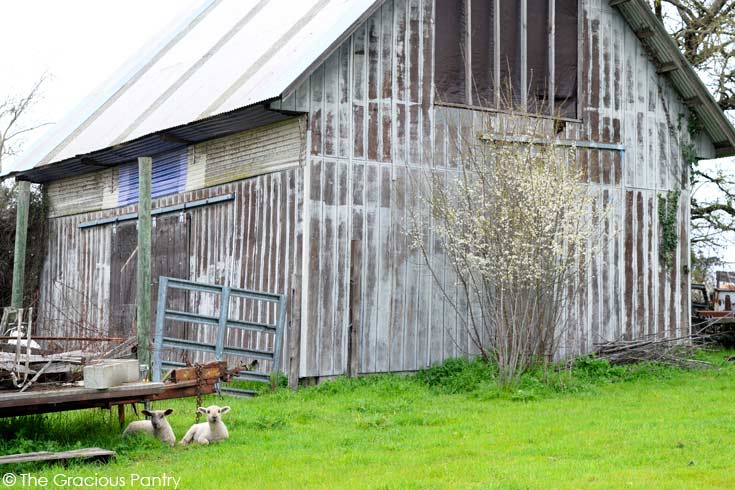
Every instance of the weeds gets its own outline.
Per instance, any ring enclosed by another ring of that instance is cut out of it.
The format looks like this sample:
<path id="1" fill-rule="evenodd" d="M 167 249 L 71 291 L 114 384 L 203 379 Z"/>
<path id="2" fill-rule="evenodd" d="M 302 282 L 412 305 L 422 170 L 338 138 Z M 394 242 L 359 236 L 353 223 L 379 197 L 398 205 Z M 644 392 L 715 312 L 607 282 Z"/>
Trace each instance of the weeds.
<path id="1" fill-rule="evenodd" d="M 181 478 L 184 488 L 241 488 L 244 479 L 233 458 L 252 454 L 236 463 L 246 465 L 248 485 L 254 488 L 375 488 L 376 474 L 388 488 L 497 488 L 514 479 L 523 488 L 549 488 L 562 481 L 558 488 L 583 488 L 594 478 L 613 488 L 627 487 L 632 480 L 637 488 L 695 488 L 733 488 L 726 469 L 731 466 L 732 452 L 720 442 L 733 430 L 730 405 L 735 365 L 724 360 L 731 352 L 703 352 L 698 355 L 720 367 L 708 370 L 688 370 L 651 364 L 611 366 L 607 361 L 590 357 L 544 369 L 537 366 L 525 372 L 513 387 L 501 388 L 496 381 L 496 368 L 480 360 L 452 360 L 410 376 L 380 375 L 338 379 L 294 392 L 283 388 L 255 398 L 218 400 L 209 395 L 203 402 L 231 405 L 232 411 L 227 421 L 230 440 L 210 447 L 167 448 L 150 437 L 123 439 L 115 414 L 100 409 L 0 420 L 0 452 L 6 454 L 30 451 L 101 447 L 118 451 L 117 461 L 105 466 L 74 462 L 63 470 L 67 475 L 116 475 L 169 473 Z M 179 438 L 194 421 L 194 399 L 160 402 L 175 409 L 169 420 Z M 61 470 L 57 467 L 39 464 L 3 470 L 51 476 Z"/>

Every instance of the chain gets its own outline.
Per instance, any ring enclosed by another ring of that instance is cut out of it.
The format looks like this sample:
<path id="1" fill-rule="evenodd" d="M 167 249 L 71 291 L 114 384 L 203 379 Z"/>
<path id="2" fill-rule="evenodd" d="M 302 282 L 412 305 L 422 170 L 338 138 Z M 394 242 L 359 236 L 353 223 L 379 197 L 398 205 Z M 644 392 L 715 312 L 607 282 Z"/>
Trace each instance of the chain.
<path id="1" fill-rule="evenodd" d="M 196 387 L 196 423 L 199 423 L 201 415 L 199 409 L 202 405 L 201 387 L 202 379 L 202 365 L 196 362 L 195 367 L 196 378 L 197 382 Z"/>

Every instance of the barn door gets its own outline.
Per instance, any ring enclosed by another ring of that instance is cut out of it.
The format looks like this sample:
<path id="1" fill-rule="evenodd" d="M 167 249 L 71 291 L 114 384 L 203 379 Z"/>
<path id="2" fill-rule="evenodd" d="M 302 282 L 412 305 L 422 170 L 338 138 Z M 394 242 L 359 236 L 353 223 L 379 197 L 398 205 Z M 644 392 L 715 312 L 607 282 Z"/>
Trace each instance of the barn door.
<path id="1" fill-rule="evenodd" d="M 113 235 L 111 256 L 110 335 L 124 337 L 132 336 L 135 331 L 136 306 L 135 301 L 136 292 L 137 254 L 137 229 L 135 220 L 117 224 Z M 151 293 L 152 303 L 152 327 L 155 323 L 155 302 L 157 297 L 158 279 L 162 275 L 171 277 L 189 279 L 189 215 L 173 214 L 155 217 L 152 233 L 152 251 L 151 264 L 153 284 Z"/>

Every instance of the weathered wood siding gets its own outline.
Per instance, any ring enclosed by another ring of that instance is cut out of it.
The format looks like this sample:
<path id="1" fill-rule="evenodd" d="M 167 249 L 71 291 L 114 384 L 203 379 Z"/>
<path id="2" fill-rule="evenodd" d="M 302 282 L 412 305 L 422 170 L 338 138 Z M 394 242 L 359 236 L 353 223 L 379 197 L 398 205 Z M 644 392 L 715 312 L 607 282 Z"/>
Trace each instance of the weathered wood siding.
<path id="1" fill-rule="evenodd" d="M 363 245 L 357 266 L 361 268 L 360 372 L 410 371 L 470 351 L 469 341 L 417 253 L 408 246 L 404 232 L 409 193 L 407 171 L 432 165 L 440 171 L 456 166 L 454 142 L 474 133 L 496 117 L 490 112 L 433 105 L 433 0 L 389 0 L 275 107 L 309 113 L 311 163 L 308 168 L 305 208 L 306 255 L 301 340 L 301 376 L 325 376 L 346 373 L 351 239 L 361 240 Z M 601 251 L 585 250 L 592 261 L 579 275 L 581 298 L 571 313 L 570 327 L 562 345 L 562 356 L 589 351 L 595 341 L 660 332 L 675 334 L 688 332 L 688 278 L 689 188 L 681 147 L 689 141 L 685 130 L 688 111 L 665 77 L 657 74 L 642 45 L 620 14 L 604 0 L 582 0 L 580 5 L 579 120 L 567 122 L 564 137 L 580 141 L 623 144 L 626 151 L 578 150 L 578 157 L 587 169 L 587 182 L 603 191 L 599 206 L 606 205 L 613 211 L 599 226 L 608 233 Z M 659 261 L 658 193 L 682 187 L 678 224 L 681 239 L 673 267 L 665 269 Z M 704 138 L 695 142 L 702 157 L 712 156 L 712 144 Z M 445 261 L 436 239 L 429 240 L 435 265 Z M 444 288 L 453 288 L 454 280 L 448 270 L 442 279 Z"/>
<path id="2" fill-rule="evenodd" d="M 160 199 L 156 205 L 168 205 L 234 191 L 235 201 L 189 211 L 189 279 L 281 292 L 296 291 L 288 310 L 297 343 L 284 343 L 300 350 L 299 376 L 328 376 L 346 373 L 348 364 L 350 270 L 358 268 L 361 282 L 357 359 L 360 372 L 412 371 L 473 350 L 456 313 L 443 299 L 442 289 L 454 292 L 455 279 L 447 267 L 437 285 L 419 253 L 409 246 L 405 233 L 409 208 L 428 215 L 410 192 L 414 174 L 428 169 L 449 175 L 457 167 L 457 141 L 473 137 L 498 121 L 497 112 L 435 105 L 433 85 L 433 0 L 388 0 L 280 102 L 273 103 L 275 109 L 308 113 L 308 133 L 304 118 L 189 147 L 186 160 L 185 190 Z M 682 157 L 682 145 L 690 143 L 686 128 L 688 111 L 664 75 L 659 75 L 636 36 L 606 0 L 580 0 L 579 119 L 566 121 L 562 137 L 580 142 L 623 145 L 624 150 L 577 149 L 577 157 L 586 169 L 585 181 L 601 193 L 596 206 L 608 206 L 612 212 L 598 224 L 605 237 L 602 247 L 579 251 L 591 260 L 579 274 L 580 299 L 572 308 L 560 355 L 588 352 L 596 341 L 655 333 L 674 335 L 688 332 L 689 193 L 687 167 Z M 134 207 L 120 207 L 120 168 L 59 182 L 50 185 L 52 215 L 49 254 L 42 282 L 42 327 L 62 333 L 110 331 L 110 288 L 112 231 L 111 225 L 79 230 L 79 222 L 132 211 Z M 681 187 L 677 226 L 680 239 L 673 266 L 665 269 L 659 259 L 658 195 Z M 447 262 L 436 236 L 425 237 L 435 268 Z M 713 157 L 712 143 L 702 136 L 694 142 L 700 157 Z M 361 240 L 362 248 L 354 258 L 350 257 L 351 240 Z M 218 306 L 204 300 L 194 305 L 205 312 Z M 234 339 L 242 345 L 261 341 L 256 338 Z M 241 307 L 243 316 L 257 314 Z"/>
<path id="3" fill-rule="evenodd" d="M 204 171 L 204 183 L 223 181 L 221 174 L 234 181 L 174 194 L 154 200 L 153 209 L 234 193 L 234 200 L 191 209 L 182 214 L 161 215 L 154 219 L 153 264 L 156 274 L 169 274 L 197 281 L 286 294 L 289 299 L 287 322 L 291 322 L 292 302 L 298 304 L 299 287 L 293 281 L 300 277 L 302 252 L 303 166 L 303 131 L 294 144 L 291 131 L 286 138 L 275 129 L 269 133 L 270 140 L 251 139 L 252 133 L 215 140 L 189 150 L 189 167 L 209 165 L 218 170 L 213 176 Z M 42 276 L 39 320 L 40 330 L 58 335 L 133 335 L 133 328 L 122 311 L 111 311 L 111 306 L 125 304 L 124 284 L 120 282 L 129 263 L 135 264 L 134 247 L 130 250 L 122 240 L 123 227 L 135 226 L 134 222 L 79 228 L 80 223 L 136 212 L 136 204 L 107 210 L 50 218 L 49 249 Z M 233 318 L 274 322 L 273 309 L 259 308 L 232 300 L 230 313 Z M 231 334 L 228 344 L 264 348 L 271 337 L 238 333 Z M 211 313 L 220 307 L 209 295 L 192 295 L 188 299 L 190 311 Z M 54 208 L 59 212 L 78 195 L 58 192 Z M 185 324 L 177 334 L 195 336 Z M 180 264 L 177 258 L 186 252 L 187 264 Z M 156 221 L 173 232 L 156 230 Z M 284 350 L 284 370 L 288 368 L 288 351 Z M 170 242 L 177 238 L 189 241 L 184 245 Z M 260 162 L 258 168 L 253 170 L 253 162 Z M 269 153 L 270 147 L 279 149 Z"/>
<path id="4" fill-rule="evenodd" d="M 303 144 L 305 128 L 305 118 L 295 118 L 281 122 L 256 128 L 191 146 L 153 157 L 153 198 L 199 189 L 293 167 L 302 161 L 304 149 Z M 55 181 L 48 185 L 49 215 L 55 217 L 116 208 L 137 202 L 137 163 L 133 162 L 108 169 Z"/>

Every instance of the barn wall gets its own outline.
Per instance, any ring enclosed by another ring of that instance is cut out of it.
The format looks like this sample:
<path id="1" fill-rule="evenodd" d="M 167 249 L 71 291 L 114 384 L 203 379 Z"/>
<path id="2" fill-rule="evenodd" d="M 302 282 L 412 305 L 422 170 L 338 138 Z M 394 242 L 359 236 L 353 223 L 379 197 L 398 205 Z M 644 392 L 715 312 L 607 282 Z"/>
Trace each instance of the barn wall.
<path id="1" fill-rule="evenodd" d="M 154 297 L 157 285 L 157 275 L 165 273 L 192 280 L 285 294 L 289 300 L 287 321 L 291 322 L 292 302 L 297 305 L 299 289 L 294 281 L 300 276 L 302 251 L 303 167 L 303 130 L 297 144 L 293 142 L 293 131 L 282 132 L 283 125 L 266 132 L 248 132 L 190 148 L 187 154 L 188 177 L 194 176 L 193 167 L 202 166 L 199 188 L 166 196 L 152 201 L 154 209 L 230 194 L 235 195 L 232 200 L 187 210 L 184 214 L 161 215 L 154 219 L 153 241 Z M 134 238 L 135 226 L 128 222 L 80 228 L 81 223 L 136 212 L 136 204 L 105 210 L 50 218 L 48 253 L 42 276 L 39 327 L 41 331 L 61 335 L 134 335 L 133 316 L 124 315 L 119 303 L 127 303 L 134 295 L 134 283 L 125 284 L 126 270 L 135 268 L 135 247 L 126 247 L 123 231 Z M 233 318 L 274 322 L 274 310 L 255 308 L 233 300 L 230 313 Z M 188 310 L 211 314 L 220 307 L 209 295 L 191 295 Z M 270 337 L 238 333 L 229 338 L 228 344 L 264 348 Z M 65 209 L 78 209 L 78 196 L 75 192 L 62 193 L 60 185 L 54 184 L 59 190 L 53 203 L 58 214 Z M 110 171 L 106 170 L 83 180 L 107 179 Z M 185 264 L 171 264 L 171 259 L 184 253 Z M 187 325 L 177 333 L 197 338 Z M 176 228 L 175 234 L 156 229 L 163 226 Z M 176 237 L 185 237 L 186 244 L 170 243 Z M 285 348 L 283 367 L 288 370 L 288 352 Z M 284 345 L 288 347 L 288 327 Z"/>
<path id="2" fill-rule="evenodd" d="M 404 232 L 410 197 L 408 171 L 432 165 L 439 171 L 450 171 L 456 163 L 454 142 L 492 124 L 497 115 L 486 111 L 435 106 L 433 98 L 433 2 L 429 0 L 388 0 L 296 88 L 276 104 L 276 108 L 308 112 L 311 138 L 305 209 L 306 256 L 303 310 L 301 372 L 303 376 L 325 376 L 346 373 L 347 358 L 350 240 L 362 240 L 362 251 L 356 260 L 361 272 L 361 318 L 359 368 L 362 373 L 413 370 L 471 350 L 454 313 L 442 299 L 440 287 L 452 289 L 455 282 L 447 271 L 440 285 L 433 281 L 417 253 L 408 246 Z M 688 111 L 664 75 L 659 76 L 638 39 L 621 16 L 604 0 L 582 0 L 580 11 L 580 120 L 566 122 L 564 137 L 580 141 L 622 144 L 626 151 L 578 150 L 578 158 L 587 170 L 586 182 L 602 191 L 601 199 L 612 211 L 600 226 L 608 233 L 601 251 L 586 250 L 592 262 L 579 276 L 581 300 L 573 307 L 562 349 L 563 356 L 590 351 L 594 342 L 657 332 L 688 333 L 688 180 L 680 146 L 688 142 L 686 119 Z M 666 270 L 658 259 L 658 194 L 674 188 L 683 188 L 679 213 L 680 242 L 674 266 Z M 710 156 L 712 144 L 703 138 L 695 142 L 703 157 Z M 436 240 L 429 240 L 435 265 L 444 261 Z"/>
<path id="3" fill-rule="evenodd" d="M 152 193 L 154 199 L 187 191 L 199 189 L 293 167 L 303 159 L 304 118 L 294 118 L 281 122 L 256 128 L 165 153 L 153 156 L 153 172 Z M 108 169 L 55 181 L 48 185 L 49 205 L 49 216 L 56 217 L 115 208 L 135 203 L 138 197 L 138 171 L 137 162 L 131 162 Z"/>

